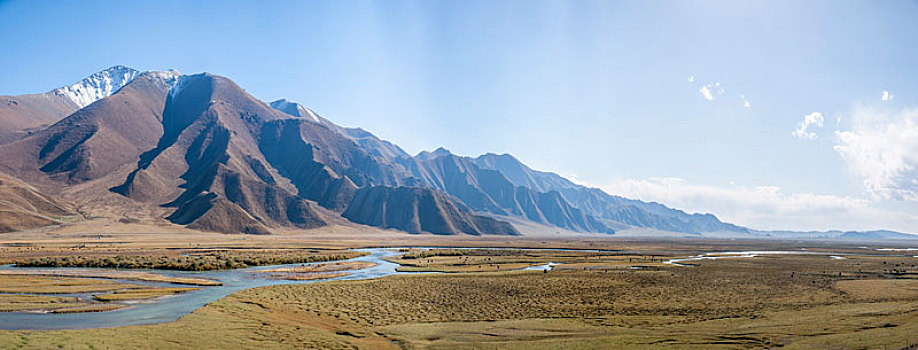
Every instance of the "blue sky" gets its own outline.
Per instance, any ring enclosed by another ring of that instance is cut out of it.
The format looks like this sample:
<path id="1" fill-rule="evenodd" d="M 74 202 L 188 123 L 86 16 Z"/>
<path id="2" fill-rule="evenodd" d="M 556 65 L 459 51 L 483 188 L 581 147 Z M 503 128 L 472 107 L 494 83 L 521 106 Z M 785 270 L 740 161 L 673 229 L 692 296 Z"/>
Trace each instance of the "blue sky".
<path id="1" fill-rule="evenodd" d="M 95 2 L 0 1 L 0 35 L 5 39 L 0 54 L 0 95 L 43 92 L 119 63 L 142 70 L 177 69 L 186 73 L 206 71 L 229 77 L 265 102 L 283 97 L 303 103 L 338 124 L 363 127 L 413 153 L 442 146 L 460 155 L 509 152 L 534 168 L 558 172 L 577 181 L 631 197 L 658 201 L 693 212 L 712 212 L 726 220 L 763 229 L 893 229 L 918 233 L 918 68 L 918 3 L 907 1 L 459 1 L 197 2 L 167 1 Z M 794 134 L 808 114 L 812 123 Z"/>

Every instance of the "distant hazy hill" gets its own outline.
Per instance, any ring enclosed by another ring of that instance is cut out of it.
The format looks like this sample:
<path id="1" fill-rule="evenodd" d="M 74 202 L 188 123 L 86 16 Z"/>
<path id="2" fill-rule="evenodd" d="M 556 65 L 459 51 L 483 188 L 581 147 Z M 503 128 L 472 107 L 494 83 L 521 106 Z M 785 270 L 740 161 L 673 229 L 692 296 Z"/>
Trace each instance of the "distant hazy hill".
<path id="1" fill-rule="evenodd" d="M 639 227 L 648 227 L 668 231 L 688 233 L 716 232 L 720 231 L 749 232 L 746 228 L 721 222 L 712 214 L 688 214 L 680 210 L 672 209 L 658 203 L 651 203 L 610 195 L 599 189 L 578 185 L 554 173 L 537 171 L 533 170 L 508 154 L 498 155 L 490 153 L 474 159 L 474 163 L 484 169 L 493 169 L 505 174 L 514 184 L 542 192 L 557 191 L 573 206 L 595 217 Z"/>
<path id="2" fill-rule="evenodd" d="M 862 231 L 842 231 L 838 230 L 820 231 L 790 231 L 783 230 L 779 231 L 751 231 L 754 235 L 774 238 L 787 239 L 814 239 L 821 240 L 825 239 L 842 240 L 862 241 L 877 240 L 913 240 L 918 239 L 918 235 L 901 233 L 893 231 L 884 230 Z"/>

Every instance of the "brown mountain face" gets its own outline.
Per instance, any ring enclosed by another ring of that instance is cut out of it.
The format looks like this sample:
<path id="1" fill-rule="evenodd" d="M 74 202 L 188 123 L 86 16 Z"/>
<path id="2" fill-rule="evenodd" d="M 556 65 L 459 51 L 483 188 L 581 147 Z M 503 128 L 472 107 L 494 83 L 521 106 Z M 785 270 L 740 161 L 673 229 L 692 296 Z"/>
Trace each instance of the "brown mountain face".
<path id="1" fill-rule="evenodd" d="M 7 107 L 0 106 L 0 112 L 13 116 L 0 125 L 0 139 L 5 131 L 9 142 L 0 144 L 0 170 L 79 205 L 84 212 L 113 213 L 117 216 L 161 218 L 196 229 L 221 232 L 264 234 L 283 228 L 306 229 L 347 221 L 414 232 L 485 234 L 519 234 L 512 225 L 486 215 L 508 217 L 583 232 L 613 233 L 612 227 L 639 226 L 686 232 L 736 228 L 708 215 L 690 215 L 656 204 L 624 199 L 576 185 L 554 174 L 534 171 L 510 156 L 487 155 L 477 158 L 456 156 L 444 149 L 412 156 L 397 146 L 361 129 L 341 127 L 296 103 L 280 100 L 267 104 L 257 100 L 227 78 L 208 74 L 182 75 L 177 72 L 139 72 L 120 65 L 94 75 L 77 84 L 56 90 L 69 97 L 53 94 L 7 97 Z M 98 82 L 117 77 L 119 90 Z M 39 124 L 56 121 L 43 129 Z"/>
<path id="2" fill-rule="evenodd" d="M 275 165 L 287 162 L 277 162 L 271 157 L 274 153 L 304 155 L 306 159 L 316 158 L 314 164 L 307 166 L 299 157 L 296 163 L 299 174 L 289 176 L 300 189 L 300 194 L 330 208 L 341 210 L 357 188 L 369 186 L 410 186 L 431 188 L 451 195 L 475 211 L 514 217 L 582 232 L 612 233 L 613 230 L 597 219 L 581 210 L 573 207 L 555 191 L 542 192 L 514 184 L 499 171 L 480 168 L 472 158 L 456 156 L 444 149 L 422 153 L 416 157 L 412 157 L 396 146 L 360 129 L 340 127 L 294 102 L 279 100 L 270 104 L 298 119 L 279 121 L 288 129 L 292 123 L 299 126 L 304 140 L 309 140 L 316 151 L 323 152 L 321 156 L 312 156 L 313 148 L 298 144 L 300 137 L 293 131 L 286 131 L 277 144 L 263 151 Z M 344 174 L 343 178 L 356 179 L 355 184 L 316 179 L 336 178 L 336 176 L 326 176 L 325 172 Z M 271 126 L 271 133 L 280 134 L 280 126 Z M 280 148 L 282 152 L 272 152 Z"/>
<path id="3" fill-rule="evenodd" d="M 152 147 L 162 133 L 161 116 L 166 94 L 170 86 L 168 81 L 153 75 L 143 75 L 113 95 L 95 102 L 52 125 L 21 140 L 0 146 L 0 165 L 7 171 L 27 181 L 41 183 L 51 181 L 73 184 L 110 176 L 122 166 L 136 161 L 141 152 Z"/>
<path id="4" fill-rule="evenodd" d="M 351 140 L 358 145 L 366 152 L 379 158 L 387 162 L 391 162 L 400 157 L 410 157 L 410 155 L 393 143 L 380 139 L 371 133 L 359 128 L 350 128 L 340 126 L 322 117 L 311 110 L 295 102 L 289 101 L 282 99 L 269 103 L 272 107 L 294 117 L 305 119 L 324 126 L 334 132 Z"/>
<path id="5" fill-rule="evenodd" d="M 101 98 L 107 97 L 116 92 L 140 73 L 140 72 L 124 66 L 114 66 L 89 76 L 71 85 L 63 86 L 42 94 L 33 94 L 14 96 L 0 96 L 0 144 L 17 140 L 46 127 Z"/>
<path id="6" fill-rule="evenodd" d="M 331 210 L 342 211 L 347 207 L 357 188 L 376 185 L 397 186 L 411 183 L 410 174 L 398 164 L 387 162 L 382 158 L 371 153 L 350 138 L 325 125 L 299 119 L 276 120 L 265 124 L 261 133 L 261 149 L 268 161 L 297 188 L 300 196 L 313 200 Z"/>
<path id="7" fill-rule="evenodd" d="M 472 158 L 456 156 L 444 149 L 422 153 L 416 157 L 412 157 L 393 144 L 379 139 L 370 133 L 360 129 L 340 127 L 298 104 L 284 100 L 277 100 L 270 105 L 288 112 L 297 119 L 276 122 L 283 125 L 271 126 L 270 133 L 279 134 L 278 143 L 268 148 L 263 147 L 266 157 L 298 186 L 301 196 L 312 199 L 329 208 L 342 211 L 356 189 L 368 186 L 409 186 L 430 188 L 448 194 L 475 211 L 514 217 L 583 232 L 613 233 L 612 229 L 593 217 L 570 205 L 555 192 L 541 192 L 514 184 L 498 171 L 479 168 Z M 282 160 L 275 161 L 273 154 L 296 155 L 295 167 L 299 173 L 285 170 L 290 167 Z M 300 136 L 290 129 L 294 123 L 300 128 Z M 302 159 L 316 159 L 312 165 L 306 165 Z M 326 179 L 355 179 L 352 183 Z M 300 144 L 300 139 L 309 141 L 310 148 Z"/>
<path id="8" fill-rule="evenodd" d="M 29 132 L 54 123 L 71 114 L 79 108 L 75 103 L 63 96 L 50 92 L 42 94 L 33 94 L 14 96 L 0 96 L 0 144 L 16 140 L 26 136 Z"/>
<path id="9" fill-rule="evenodd" d="M 511 224 L 488 217 L 474 214 L 458 201 L 452 200 L 446 195 L 430 188 L 373 186 L 361 188 L 357 191 L 351 204 L 342 216 L 352 221 L 369 225 L 396 229 L 412 233 L 429 232 L 437 234 L 449 234 L 464 233 L 476 235 L 495 233 L 514 235 L 520 234 Z"/>
<path id="10" fill-rule="evenodd" d="M 228 79 L 207 74 L 181 77 L 165 101 L 162 120 L 163 132 L 155 147 L 141 154 L 135 168 L 126 177 L 125 181 L 110 190 L 138 201 L 157 203 L 176 210 L 166 219 L 192 228 L 222 232 L 269 233 L 272 227 L 314 228 L 325 225 L 350 207 L 360 188 L 377 185 L 399 186 L 411 175 L 398 164 L 390 163 L 361 147 L 354 137 L 343 134 L 329 122 L 313 117 L 292 116 L 274 109 L 250 96 Z M 485 229 L 499 230 L 493 233 L 515 233 L 515 229 L 469 213 L 451 198 L 441 196 L 414 228 L 425 232 L 482 234 Z M 410 197 L 396 197 L 389 200 L 389 205 L 409 207 Z M 368 222 L 369 225 L 383 226 L 383 222 Z M 439 217 L 440 221 L 425 219 Z"/>
<path id="11" fill-rule="evenodd" d="M 134 169 L 120 186 L 113 187 L 112 191 L 140 201 L 155 203 L 177 209 L 167 218 L 175 223 L 199 229 L 222 232 L 270 233 L 269 227 L 286 226 L 301 228 L 311 228 L 327 225 L 328 212 L 319 208 L 315 203 L 296 196 L 295 188 L 268 163 L 258 147 L 261 129 L 268 122 L 289 117 L 253 98 L 228 79 L 207 74 L 181 77 L 165 103 L 162 122 L 163 134 L 154 147 L 142 154 Z"/>
<path id="12" fill-rule="evenodd" d="M 72 205 L 54 197 L 41 192 L 33 187 L 22 181 L 5 174 L 0 174 L 0 233 L 10 232 L 58 224 L 65 218 L 79 215 Z"/>
<path id="13" fill-rule="evenodd" d="M 420 181 L 430 187 L 441 190 L 458 198 L 474 210 L 501 215 L 516 217 L 535 222 L 583 232 L 613 233 L 614 231 L 598 220 L 579 209 L 573 207 L 556 191 L 541 192 L 525 187 L 516 185 L 505 177 L 500 171 L 479 168 L 472 158 L 456 156 L 443 148 L 431 153 L 422 153 L 417 157 L 402 160 Z"/>

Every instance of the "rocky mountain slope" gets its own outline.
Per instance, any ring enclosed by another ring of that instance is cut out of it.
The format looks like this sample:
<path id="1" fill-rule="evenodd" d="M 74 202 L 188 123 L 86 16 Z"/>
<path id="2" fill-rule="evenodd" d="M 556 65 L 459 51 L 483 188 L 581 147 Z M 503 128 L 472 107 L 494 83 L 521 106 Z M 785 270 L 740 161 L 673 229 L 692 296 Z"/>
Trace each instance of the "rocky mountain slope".
<path id="1" fill-rule="evenodd" d="M 29 132 L 49 125 L 65 117 L 78 109 L 77 105 L 65 97 L 49 93 L 43 94 L 33 94 L 14 96 L 0 96 L 0 143 L 10 142 L 26 136 Z"/>
<path id="2" fill-rule="evenodd" d="M 493 233 L 515 235 L 519 233 L 511 224 L 488 217 L 471 214 L 470 210 L 457 201 L 451 200 L 447 195 L 429 189 L 416 187 L 399 187 L 371 186 L 358 189 L 351 203 L 342 215 L 352 221 L 373 226 L 396 229 L 412 233 L 429 232 L 436 234 L 452 234 L 461 232 L 476 235 Z"/>
<path id="3" fill-rule="evenodd" d="M 418 232 L 486 234 L 517 234 L 512 226 L 474 213 L 453 197 L 425 188 L 400 188 L 409 175 L 401 166 L 387 161 L 383 154 L 371 155 L 359 144 L 365 137 L 359 130 L 343 128 L 305 114 L 294 116 L 283 113 L 252 97 L 229 79 L 208 74 L 183 75 L 173 72 L 145 72 L 134 77 L 116 92 L 91 103 L 50 126 L 18 140 L 0 146 L 0 168 L 49 189 L 78 187 L 98 183 L 110 183 L 109 191 L 138 203 L 174 209 L 166 218 L 174 223 L 201 230 L 260 234 L 271 233 L 273 228 L 313 228 L 344 221 L 340 215 L 350 208 L 348 216 L 363 218 L 375 208 L 418 208 L 406 222 L 362 220 L 367 224 L 384 227 L 403 228 Z M 374 192 L 413 193 L 413 196 L 362 196 L 358 206 L 351 209 L 351 204 L 362 188 L 372 188 Z M 388 153 L 400 151 L 392 144 L 371 140 Z"/>
<path id="4" fill-rule="evenodd" d="M 499 171 L 478 167 L 471 158 L 457 156 L 442 148 L 433 152 L 423 153 L 416 157 L 399 159 L 424 186 L 435 188 L 455 196 L 475 210 L 500 215 L 517 217 L 539 223 L 582 232 L 613 233 L 614 231 L 595 218 L 572 206 L 556 191 L 540 191 L 515 184 Z"/>
<path id="5" fill-rule="evenodd" d="M 658 203 L 651 203 L 610 195 L 599 189 L 576 184 L 554 173 L 535 171 L 508 154 L 499 155 L 490 153 L 475 158 L 472 162 L 481 168 L 499 171 L 515 184 L 539 191 L 557 191 L 572 206 L 596 217 L 638 227 L 647 227 L 676 232 L 693 233 L 726 231 L 748 233 L 748 229 L 722 222 L 710 214 L 688 214 L 680 210 L 670 208 Z"/>
<path id="6" fill-rule="evenodd" d="M 347 136 L 360 135 L 359 146 L 369 153 L 399 165 L 403 169 L 392 169 L 397 183 L 433 188 L 455 196 L 473 210 L 503 216 L 510 216 L 576 231 L 610 233 L 614 232 L 613 227 L 632 226 L 653 228 L 668 231 L 687 233 L 722 231 L 747 232 L 745 228 L 721 222 L 711 214 L 690 214 L 655 203 L 650 203 L 609 195 L 598 189 L 581 186 L 552 173 L 535 171 L 509 155 L 488 154 L 475 158 L 457 156 L 442 148 L 412 157 L 396 146 L 360 129 L 349 129 L 338 126 L 297 103 L 279 99 L 271 104 L 291 115 L 300 117 L 307 116 L 334 131 Z"/>
<path id="7" fill-rule="evenodd" d="M 61 223 L 64 219 L 78 215 L 75 209 L 72 205 L 50 195 L 41 192 L 32 186 L 22 181 L 5 174 L 0 173 L 0 233 L 3 233 L 52 225 Z"/>
<path id="8" fill-rule="evenodd" d="M 29 136 L 0 147 L 0 166 L 6 171 L 27 181 L 41 183 L 51 180 L 70 184 L 87 181 L 110 175 L 124 164 L 134 161 L 142 152 L 153 147 L 162 132 L 161 121 L 166 92 L 170 89 L 175 77 L 147 74 L 137 79 L 114 95 L 87 106 L 46 128 L 33 133 Z"/>
<path id="9" fill-rule="evenodd" d="M 110 96 L 135 78 L 140 72 L 124 66 L 116 66 L 96 73 L 76 83 L 58 88 L 42 94 L 30 94 L 15 96 L 0 96 L 0 143 L 12 141 L 24 137 L 30 132 L 49 125 L 98 100 Z"/>
<path id="10" fill-rule="evenodd" d="M 80 82 L 42 95 L 12 96 L 9 100 L 26 101 L 14 114 L 19 121 L 8 123 L 9 139 L 0 140 L 0 170 L 45 189 L 64 189 L 76 201 L 103 187 L 110 195 L 138 205 L 169 209 L 165 218 L 176 224 L 209 231 L 265 234 L 279 228 L 304 229 L 349 222 L 407 231 L 443 234 L 520 234 L 515 227 L 499 218 L 506 217 L 582 232 L 613 233 L 614 228 L 636 226 L 683 233 L 746 230 L 720 221 L 711 215 L 692 215 L 657 204 L 626 199 L 575 184 L 555 174 L 535 171 L 508 155 L 500 156 L 490 154 L 475 158 L 455 155 L 444 149 L 412 155 L 362 129 L 342 127 L 296 103 L 281 99 L 268 104 L 254 98 L 229 79 L 211 74 L 183 75 L 177 72 L 141 72 L 119 66 L 95 74 Z"/>

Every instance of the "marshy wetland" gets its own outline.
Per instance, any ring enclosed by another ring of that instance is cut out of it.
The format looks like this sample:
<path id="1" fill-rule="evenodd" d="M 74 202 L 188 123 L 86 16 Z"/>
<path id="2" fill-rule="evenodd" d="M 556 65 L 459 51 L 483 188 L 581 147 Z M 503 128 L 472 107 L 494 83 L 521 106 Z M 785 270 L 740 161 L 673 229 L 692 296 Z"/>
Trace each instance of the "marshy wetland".
<path id="1" fill-rule="evenodd" d="M 473 243 L 430 241 L 430 248 L 394 246 L 352 251 L 330 246 L 322 249 L 354 256 L 340 261 L 271 265 L 230 270 L 199 271 L 5 267 L 3 271 L 45 271 L 41 273 L 3 272 L 0 276 L 16 283 L 1 283 L 0 320 L 25 317 L 69 318 L 70 329 L 43 330 L 39 327 L 4 327 L 20 329 L 0 331 L 0 348 L 226 348 L 363 348 L 374 349 L 505 348 L 548 349 L 573 348 L 750 348 L 903 349 L 918 341 L 918 259 L 906 251 L 862 247 L 770 242 L 579 242 L 519 242 L 503 248 L 498 242 L 462 247 Z M 146 309 L 150 316 L 141 323 L 131 323 L 126 314 Z M 175 284 L 183 279 L 209 281 L 222 285 Z M 116 327 L 93 320 L 106 319 L 137 325 Z M 92 313 L 50 313 L 81 307 Z M 97 276 L 86 278 L 79 270 L 93 271 Z M 56 292 L 23 291 L 23 286 Z M 111 305 L 120 309 L 102 312 Z M 73 294 L 92 295 L 90 300 Z M 45 310 L 41 314 L 21 310 Z"/>

